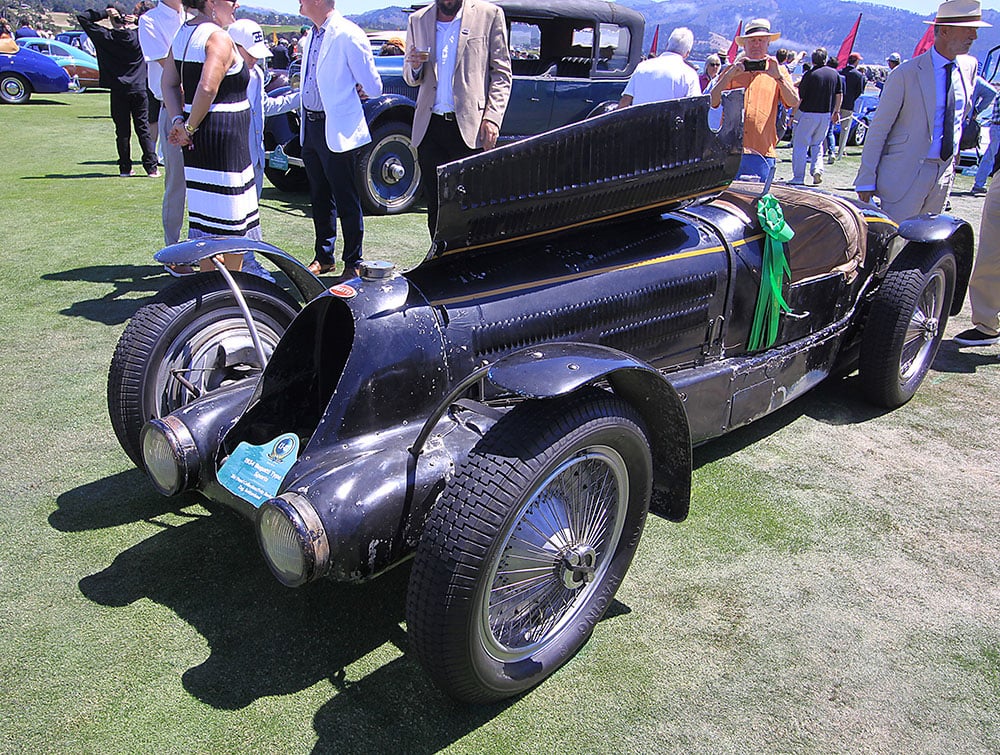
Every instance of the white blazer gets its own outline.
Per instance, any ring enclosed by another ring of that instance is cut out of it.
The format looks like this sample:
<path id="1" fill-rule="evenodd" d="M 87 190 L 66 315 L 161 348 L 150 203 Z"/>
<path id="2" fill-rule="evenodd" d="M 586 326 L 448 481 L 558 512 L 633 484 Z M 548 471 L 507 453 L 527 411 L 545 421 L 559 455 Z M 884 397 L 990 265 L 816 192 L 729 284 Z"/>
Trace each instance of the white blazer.
<path id="1" fill-rule="evenodd" d="M 334 10 L 323 25 L 324 32 L 316 66 L 317 83 L 325 114 L 325 135 L 328 148 L 333 152 L 345 152 L 369 143 L 371 139 L 360 98 L 355 88 L 358 83 L 369 97 L 376 97 L 382 94 L 382 81 L 376 69 L 373 55 L 366 35 L 357 25 L 343 17 L 339 11 Z M 302 61 L 308 61 L 312 31 L 305 36 Z M 300 139 L 304 140 L 305 118 L 302 112 Z"/>

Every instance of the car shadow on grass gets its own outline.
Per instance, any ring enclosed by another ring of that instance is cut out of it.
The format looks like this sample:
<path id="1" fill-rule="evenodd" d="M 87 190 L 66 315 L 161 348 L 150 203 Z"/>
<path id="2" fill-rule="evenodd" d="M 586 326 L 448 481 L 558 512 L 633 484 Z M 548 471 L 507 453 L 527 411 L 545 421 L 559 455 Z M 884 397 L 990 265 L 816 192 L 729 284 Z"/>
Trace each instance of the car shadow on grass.
<path id="1" fill-rule="evenodd" d="M 70 103 L 61 101 L 51 100 L 41 98 L 36 94 L 30 98 L 30 104 L 33 108 L 43 106 L 56 106 L 65 107 L 70 105 Z M 106 117 L 110 118 L 110 115 Z"/>
<path id="2" fill-rule="evenodd" d="M 146 598 L 166 607 L 197 630 L 211 647 L 208 659 L 184 672 L 182 682 L 188 692 L 215 709 L 241 710 L 262 697 L 295 693 L 327 680 L 333 688 L 345 688 L 345 668 L 389 642 L 401 651 L 406 647 L 405 632 L 401 626 L 408 569 L 396 569 L 374 581 L 356 586 L 320 581 L 292 591 L 275 581 L 261 556 L 252 523 L 224 507 L 204 509 L 194 494 L 168 499 L 157 494 L 137 469 L 64 492 L 57 501 L 59 509 L 50 516 L 51 526 L 64 531 L 96 530 L 142 519 L 157 524 L 163 529 L 119 553 L 109 566 L 78 581 L 81 594 L 101 606 L 124 607 Z M 430 685 L 412 662 L 412 685 L 420 686 L 422 698 L 431 693 Z M 168 512 L 185 517 L 179 524 L 176 516 L 162 516 Z"/>
<path id="3" fill-rule="evenodd" d="M 63 315 L 83 318 L 108 325 L 119 325 L 131 318 L 139 308 L 149 303 L 158 292 L 174 280 L 164 270 L 162 266 L 152 265 L 101 265 L 43 274 L 40 279 L 48 281 L 79 281 L 101 284 L 101 291 L 109 284 L 113 289 L 97 297 L 74 302 L 58 312 Z"/>
<path id="4" fill-rule="evenodd" d="M 119 553 L 108 567 L 79 580 L 80 593 L 98 605 L 124 608 L 146 598 L 167 608 L 201 634 L 211 651 L 206 660 L 182 673 L 183 688 L 203 703 L 221 710 L 240 710 L 265 697 L 296 694 L 319 684 L 329 684 L 331 696 L 315 712 L 316 752 L 391 751 L 404 742 L 406 752 L 436 752 L 465 736 L 506 709 L 517 698 L 488 706 L 465 706 L 454 703 L 436 689 L 408 650 L 403 614 L 409 569 L 405 564 L 365 584 L 351 585 L 320 581 L 292 590 L 277 583 L 260 554 L 252 524 L 224 507 L 204 509 L 198 496 L 184 495 L 169 499 L 156 494 L 136 469 L 78 487 L 61 495 L 49 520 L 54 529 L 66 532 L 97 530 L 138 521 L 152 522 L 163 529 Z M 351 666 L 375 653 L 388 659 L 366 673 Z M 615 600 L 604 618 L 624 615 L 632 609 Z M 129 622 L 125 614 L 115 621 Z"/>
<path id="5" fill-rule="evenodd" d="M 1000 364 L 1000 358 L 994 349 L 987 351 L 975 349 L 963 349 L 953 341 L 947 340 L 942 342 L 934 363 L 934 370 L 947 373 L 972 374 L 980 368 L 988 366 L 994 367 Z"/>

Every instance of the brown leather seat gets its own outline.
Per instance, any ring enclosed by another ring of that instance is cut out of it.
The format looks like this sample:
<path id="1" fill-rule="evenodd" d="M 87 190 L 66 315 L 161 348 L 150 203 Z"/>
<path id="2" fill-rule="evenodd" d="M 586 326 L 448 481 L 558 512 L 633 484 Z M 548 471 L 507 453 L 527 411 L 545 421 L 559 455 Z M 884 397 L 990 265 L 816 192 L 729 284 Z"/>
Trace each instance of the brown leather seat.
<path id="1" fill-rule="evenodd" d="M 770 191 L 779 201 L 786 221 L 794 232 L 787 249 L 792 283 L 835 272 L 840 272 L 851 279 L 865 260 L 867 230 L 865 219 L 852 206 L 829 195 L 773 184 Z M 752 223 L 754 233 L 762 233 L 756 214 L 761 184 L 734 182 L 731 187 L 713 201 L 730 210 L 735 209 Z"/>

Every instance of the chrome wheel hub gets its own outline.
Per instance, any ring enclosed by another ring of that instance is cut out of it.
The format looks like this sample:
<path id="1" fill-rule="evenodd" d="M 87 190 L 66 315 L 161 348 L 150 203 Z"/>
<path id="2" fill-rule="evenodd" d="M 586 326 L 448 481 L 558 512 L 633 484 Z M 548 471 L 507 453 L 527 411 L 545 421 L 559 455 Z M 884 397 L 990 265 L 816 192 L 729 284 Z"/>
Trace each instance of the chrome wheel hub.
<path id="1" fill-rule="evenodd" d="M 556 641 L 586 607 L 589 599 L 599 586 L 610 565 L 623 531 L 629 496 L 629 475 L 622 456 L 613 448 L 595 445 L 562 462 L 541 484 L 521 508 L 498 543 L 489 567 L 480 606 L 481 635 L 486 651 L 499 661 L 514 662 L 528 657 Z"/>
<path id="2" fill-rule="evenodd" d="M 397 183 L 405 177 L 406 173 L 405 167 L 402 164 L 395 156 L 386 160 L 382 165 L 381 171 L 382 179 L 388 184 Z"/>
<path id="3" fill-rule="evenodd" d="M 562 556 L 560 566 L 563 584 L 569 589 L 573 590 L 578 589 L 593 581 L 596 571 L 595 566 L 597 558 L 596 550 L 592 546 L 585 544 L 581 544 L 568 549 Z"/>

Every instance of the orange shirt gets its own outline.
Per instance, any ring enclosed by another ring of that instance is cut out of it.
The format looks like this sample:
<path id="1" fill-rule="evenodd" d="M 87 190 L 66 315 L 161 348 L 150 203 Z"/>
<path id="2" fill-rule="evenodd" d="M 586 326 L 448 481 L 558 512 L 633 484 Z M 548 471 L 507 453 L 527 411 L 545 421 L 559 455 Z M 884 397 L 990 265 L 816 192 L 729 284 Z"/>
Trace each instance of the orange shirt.
<path id="1" fill-rule="evenodd" d="M 764 71 L 737 73 L 730 82 L 726 90 L 742 88 L 746 89 L 744 101 L 744 149 L 757 152 L 766 157 L 776 157 L 775 147 L 778 141 L 776 122 L 779 100 L 787 106 L 791 106 L 782 99 L 778 81 Z"/>

